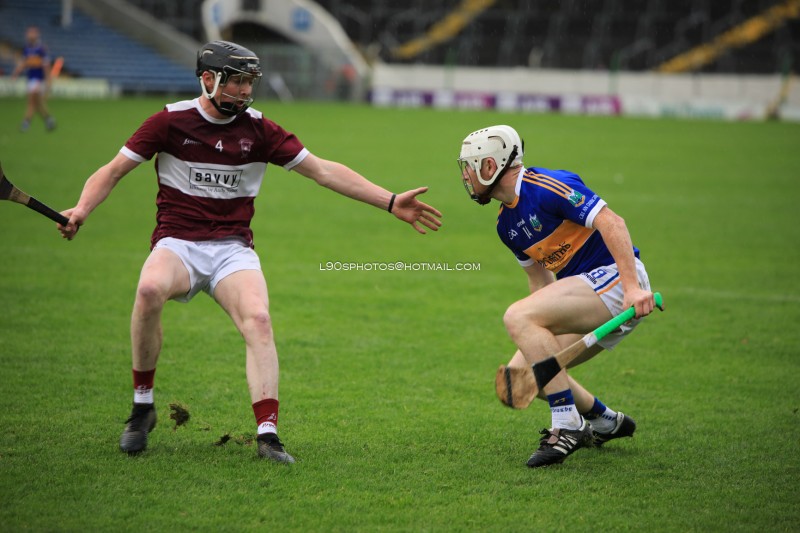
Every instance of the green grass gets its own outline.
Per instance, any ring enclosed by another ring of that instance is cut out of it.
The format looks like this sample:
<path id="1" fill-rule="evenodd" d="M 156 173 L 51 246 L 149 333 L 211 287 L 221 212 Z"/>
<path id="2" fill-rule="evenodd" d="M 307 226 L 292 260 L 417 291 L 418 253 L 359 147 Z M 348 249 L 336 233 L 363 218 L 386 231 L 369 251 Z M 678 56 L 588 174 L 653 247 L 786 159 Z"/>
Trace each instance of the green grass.
<path id="1" fill-rule="evenodd" d="M 736 123 L 403 110 L 305 103 L 288 106 L 268 101 L 256 107 L 297 135 L 316 154 L 346 163 L 392 191 L 428 184 L 426 199 L 445 213 L 443 230 L 423 237 L 379 210 L 338 196 L 293 173 L 269 167 L 253 225 L 268 284 L 281 367 L 281 436 L 299 463 L 289 468 L 257 461 L 251 439 L 255 428 L 245 380 L 243 343 L 225 314 L 203 294 L 188 305 L 169 303 L 164 315 L 164 349 L 155 381 L 160 421 L 145 455 L 129 459 L 116 448 L 131 397 L 128 323 L 133 294 L 154 222 L 156 185 L 152 164 L 143 164 L 124 180 L 71 242 L 61 241 L 51 222 L 16 204 L 0 203 L 0 376 L 0 525 L 7 531 L 258 530 L 301 531 L 795 531 L 800 477 L 800 233 L 794 204 L 800 192 L 800 126 L 780 123 Z M 575 370 L 574 374 L 609 405 L 632 415 L 640 425 L 635 438 L 576 453 L 563 465 L 533 472 L 524 465 L 550 415 L 541 401 L 524 411 L 505 410 L 493 395 L 493 371 L 514 351 L 501 323 L 505 307 L 526 293 L 525 276 L 494 233 L 495 208 L 474 206 L 462 189 L 454 162 L 463 136 L 491 123 L 512 123 L 526 138 L 526 164 L 575 170 L 626 219 L 656 288 L 663 293 L 668 310 L 649 319 L 617 349 Z M 0 162 L 15 185 L 60 210 L 73 206 L 87 176 L 113 156 L 141 121 L 164 105 L 161 99 L 84 102 L 52 101 L 60 128 L 48 135 L 38 121 L 26 135 L 16 130 L 24 102 L 0 98 Z M 336 272 L 319 270 L 326 261 L 399 261 L 480 262 L 479 272 Z M 168 404 L 183 403 L 193 415 L 189 423 L 174 430 Z M 212 445 L 225 433 L 234 437 L 224 446 Z"/>

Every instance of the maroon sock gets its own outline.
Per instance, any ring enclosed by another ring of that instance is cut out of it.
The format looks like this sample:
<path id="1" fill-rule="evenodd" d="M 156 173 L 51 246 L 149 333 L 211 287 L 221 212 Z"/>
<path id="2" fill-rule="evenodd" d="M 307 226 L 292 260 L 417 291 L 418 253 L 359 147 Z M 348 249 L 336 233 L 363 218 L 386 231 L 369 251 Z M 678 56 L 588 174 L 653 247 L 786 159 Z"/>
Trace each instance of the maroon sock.
<path id="1" fill-rule="evenodd" d="M 153 398 L 153 390 L 155 369 L 147 371 L 138 371 L 133 368 L 134 403 L 143 404 L 150 404 L 154 403 Z"/>
<path id="2" fill-rule="evenodd" d="M 252 404 L 255 417 L 257 421 L 259 435 L 266 433 L 277 433 L 277 428 L 279 401 L 276 399 L 265 399 Z"/>

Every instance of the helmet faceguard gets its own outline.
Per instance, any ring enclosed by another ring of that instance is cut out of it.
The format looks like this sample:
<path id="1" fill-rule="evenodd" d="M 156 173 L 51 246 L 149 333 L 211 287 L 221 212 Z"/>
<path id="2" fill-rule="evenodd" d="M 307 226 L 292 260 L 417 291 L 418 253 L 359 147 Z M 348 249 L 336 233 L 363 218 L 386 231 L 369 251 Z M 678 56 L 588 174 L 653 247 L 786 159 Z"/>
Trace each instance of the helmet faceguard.
<path id="1" fill-rule="evenodd" d="M 251 51 L 234 43 L 223 41 L 212 41 L 201 48 L 198 53 L 196 74 L 199 79 L 203 96 L 209 100 L 217 110 L 224 115 L 234 117 L 244 112 L 253 102 L 252 95 L 255 91 L 262 74 L 259 58 Z M 240 76 L 241 83 L 251 78 L 253 85 L 252 90 L 249 96 L 243 99 L 240 94 L 229 94 L 223 91 L 231 78 Z M 214 84 L 210 92 L 206 87 L 202 79 L 202 74 L 207 71 L 212 72 L 215 77 Z M 229 100 L 216 101 L 215 97 L 220 86 L 222 90 L 221 95 Z"/>
<path id="2" fill-rule="evenodd" d="M 458 162 L 465 188 L 472 199 L 482 205 L 489 203 L 491 192 L 496 185 L 499 177 L 509 168 L 522 164 L 524 144 L 516 131 L 509 126 L 499 125 L 478 130 L 468 135 L 463 141 Z M 492 176 L 487 180 L 483 179 L 481 172 L 483 161 L 490 157 L 495 161 L 497 168 Z M 467 171 L 467 167 L 470 167 L 479 183 L 489 188 L 481 194 L 475 193 L 473 179 Z"/>

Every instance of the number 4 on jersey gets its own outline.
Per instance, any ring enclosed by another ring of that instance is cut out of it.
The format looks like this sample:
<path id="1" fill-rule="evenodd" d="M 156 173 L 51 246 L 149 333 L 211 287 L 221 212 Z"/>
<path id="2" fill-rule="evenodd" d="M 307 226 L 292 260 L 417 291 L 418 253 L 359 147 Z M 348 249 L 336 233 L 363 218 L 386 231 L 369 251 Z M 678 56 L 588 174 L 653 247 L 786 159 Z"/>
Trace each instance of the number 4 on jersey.
<path id="1" fill-rule="evenodd" d="M 221 139 L 216 143 L 215 148 L 220 152 L 224 151 L 223 150 L 223 147 Z"/>

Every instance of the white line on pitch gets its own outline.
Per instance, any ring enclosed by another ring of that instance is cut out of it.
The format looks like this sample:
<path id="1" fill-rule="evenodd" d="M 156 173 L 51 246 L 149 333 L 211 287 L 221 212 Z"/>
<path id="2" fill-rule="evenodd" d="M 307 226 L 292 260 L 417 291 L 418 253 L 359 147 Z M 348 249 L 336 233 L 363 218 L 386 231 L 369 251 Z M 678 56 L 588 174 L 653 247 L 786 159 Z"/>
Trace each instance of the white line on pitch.
<path id="1" fill-rule="evenodd" d="M 767 302 L 780 303 L 800 303 L 800 294 L 760 294 L 754 293 L 733 291 L 688 287 L 675 288 L 668 291 L 664 291 L 665 299 L 671 294 L 680 293 L 718 298 Z"/>

